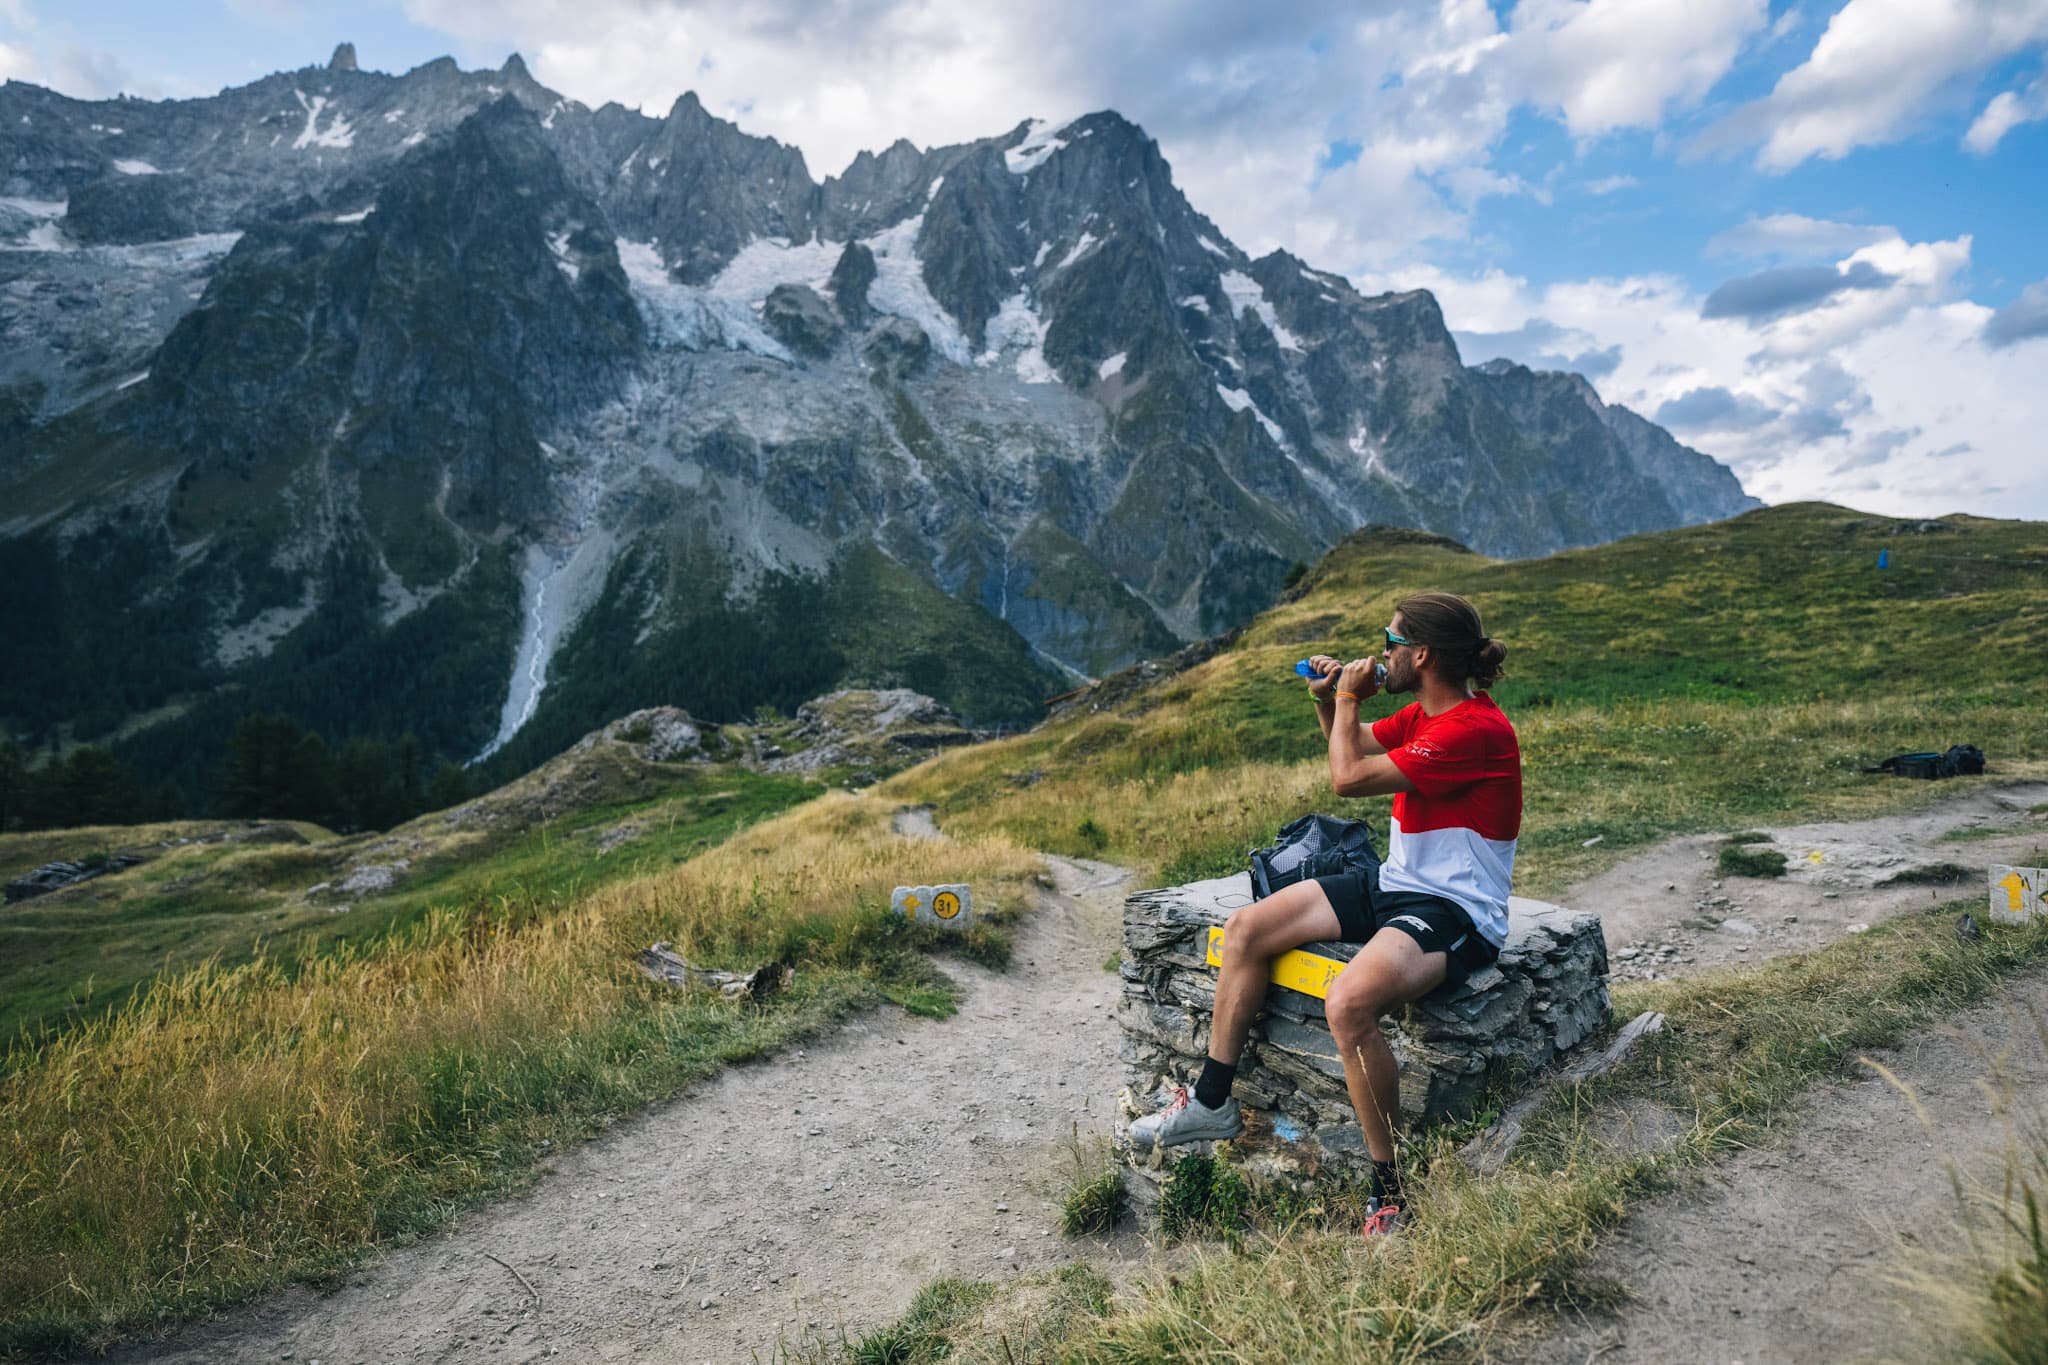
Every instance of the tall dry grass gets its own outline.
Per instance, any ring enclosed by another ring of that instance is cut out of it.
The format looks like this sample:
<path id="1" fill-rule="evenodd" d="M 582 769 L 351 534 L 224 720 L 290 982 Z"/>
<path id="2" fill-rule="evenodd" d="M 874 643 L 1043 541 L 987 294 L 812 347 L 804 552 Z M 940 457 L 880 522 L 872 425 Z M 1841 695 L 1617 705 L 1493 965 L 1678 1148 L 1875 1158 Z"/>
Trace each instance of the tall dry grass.
<path id="1" fill-rule="evenodd" d="M 68 1350 L 290 1280 L 327 1273 L 378 1241 L 415 1236 L 521 1171 L 542 1143 L 561 1141 L 729 1062 L 799 1035 L 875 994 L 890 974 L 916 970 L 907 929 L 885 915 L 887 888 L 901 881 L 972 880 L 987 910 L 1017 904 L 1040 861 L 1002 837 L 916 841 L 889 832 L 893 802 L 831 793 L 671 871 L 593 893 L 567 914 L 544 916 L 514 903 L 440 910 L 396 938 L 369 948 L 343 947 L 290 973 L 273 961 L 201 969 L 161 981 L 129 1007 L 13 1058 L 0 1086 L 0 1349 Z M 656 938 L 698 961 L 748 966 L 777 955 L 798 964 L 791 995 L 765 1010 L 680 994 L 641 977 L 632 955 Z"/>

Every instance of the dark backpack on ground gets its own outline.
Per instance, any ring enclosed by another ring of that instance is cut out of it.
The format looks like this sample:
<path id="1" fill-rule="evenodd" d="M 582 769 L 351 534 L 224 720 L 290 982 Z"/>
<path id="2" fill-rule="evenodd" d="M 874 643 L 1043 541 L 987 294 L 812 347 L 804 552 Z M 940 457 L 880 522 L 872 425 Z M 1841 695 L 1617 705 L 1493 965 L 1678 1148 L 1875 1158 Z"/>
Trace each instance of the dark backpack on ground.
<path id="1" fill-rule="evenodd" d="M 1956 745 L 1943 753 L 1929 752 L 1896 755 L 1871 768 L 1865 768 L 1866 772 L 1887 772 L 1899 776 L 1926 779 L 1939 779 L 1962 775 L 1976 775 L 1985 772 L 1984 754 L 1975 745 Z"/>
<path id="2" fill-rule="evenodd" d="M 1274 846 L 1250 851 L 1250 872 L 1255 899 L 1263 899 L 1282 888 L 1302 880 L 1350 872 L 1370 873 L 1380 862 L 1366 822 L 1311 813 L 1283 827 Z"/>

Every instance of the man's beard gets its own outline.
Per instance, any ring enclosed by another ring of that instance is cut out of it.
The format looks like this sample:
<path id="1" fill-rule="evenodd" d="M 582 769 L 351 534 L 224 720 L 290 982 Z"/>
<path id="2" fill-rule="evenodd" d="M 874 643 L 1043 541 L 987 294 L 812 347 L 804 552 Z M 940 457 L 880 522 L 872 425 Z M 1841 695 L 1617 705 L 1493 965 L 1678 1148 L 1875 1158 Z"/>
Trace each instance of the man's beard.
<path id="1" fill-rule="evenodd" d="M 1417 671 L 1406 659 L 1389 665 L 1387 684 L 1383 690 L 1395 694 L 1413 692 L 1419 679 Z"/>

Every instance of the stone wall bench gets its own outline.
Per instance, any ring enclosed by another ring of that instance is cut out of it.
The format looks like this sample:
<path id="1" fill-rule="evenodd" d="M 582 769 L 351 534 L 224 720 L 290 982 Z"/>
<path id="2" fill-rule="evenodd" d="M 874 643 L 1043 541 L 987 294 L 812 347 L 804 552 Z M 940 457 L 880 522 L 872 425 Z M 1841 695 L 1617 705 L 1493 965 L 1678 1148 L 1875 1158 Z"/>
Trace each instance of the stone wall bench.
<path id="1" fill-rule="evenodd" d="M 1382 1021 L 1401 1067 L 1401 1105 L 1407 1126 L 1468 1117 L 1489 1079 L 1507 1067 L 1538 1071 L 1604 1030 L 1610 1015 L 1606 948 L 1598 916 L 1520 897 L 1510 899 L 1510 933 L 1496 964 L 1408 1006 L 1400 1019 Z M 1253 902 L 1249 875 L 1239 875 L 1136 893 L 1126 900 L 1119 1011 L 1126 1076 L 1115 1140 L 1118 1154 L 1137 1178 L 1126 1182 L 1141 1205 L 1155 1197 L 1164 1165 L 1185 1152 L 1208 1152 L 1210 1143 L 1156 1153 L 1128 1142 L 1128 1120 L 1156 1109 L 1172 1086 L 1194 1083 L 1207 1053 L 1221 928 L 1232 912 Z M 1367 1157 L 1322 1005 L 1328 982 L 1359 949 L 1357 943 L 1312 943 L 1274 963 L 1274 980 L 1238 1070 L 1234 1092 L 1245 1111 L 1246 1133 L 1230 1144 L 1232 1160 L 1249 1170 L 1288 1183 L 1363 1170 Z"/>

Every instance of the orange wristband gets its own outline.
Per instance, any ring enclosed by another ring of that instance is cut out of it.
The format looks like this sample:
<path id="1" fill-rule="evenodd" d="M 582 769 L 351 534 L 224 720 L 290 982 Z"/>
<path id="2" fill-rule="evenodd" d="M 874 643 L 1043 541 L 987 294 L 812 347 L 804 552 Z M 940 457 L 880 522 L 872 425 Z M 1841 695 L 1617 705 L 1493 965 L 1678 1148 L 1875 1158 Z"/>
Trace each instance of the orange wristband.
<path id="1" fill-rule="evenodd" d="M 1359 694 L 1340 690 L 1336 694 L 1337 698 L 1349 699 L 1355 702 L 1361 701 Z"/>

